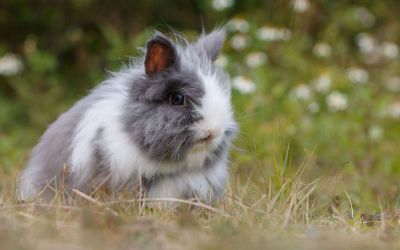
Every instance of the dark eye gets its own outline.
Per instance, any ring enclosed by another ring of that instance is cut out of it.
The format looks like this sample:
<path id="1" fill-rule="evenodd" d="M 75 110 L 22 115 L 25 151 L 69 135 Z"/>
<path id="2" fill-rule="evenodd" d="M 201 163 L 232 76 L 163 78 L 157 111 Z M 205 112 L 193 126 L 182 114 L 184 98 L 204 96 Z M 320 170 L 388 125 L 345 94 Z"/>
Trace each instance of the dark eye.
<path id="1" fill-rule="evenodd" d="M 186 99 L 184 95 L 177 93 L 171 93 L 169 97 L 169 103 L 173 105 L 184 105 L 185 103 L 185 99 Z"/>

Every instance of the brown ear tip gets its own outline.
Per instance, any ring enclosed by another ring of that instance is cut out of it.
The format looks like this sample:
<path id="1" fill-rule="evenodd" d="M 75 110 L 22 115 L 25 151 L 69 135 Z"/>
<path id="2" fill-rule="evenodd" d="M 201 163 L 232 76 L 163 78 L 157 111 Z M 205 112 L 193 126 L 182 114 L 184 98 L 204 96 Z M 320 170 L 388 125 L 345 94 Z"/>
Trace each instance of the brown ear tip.
<path id="1" fill-rule="evenodd" d="M 164 70 L 170 66 L 175 62 L 175 51 L 171 44 L 165 38 L 159 37 L 158 38 L 151 40 L 147 44 L 147 51 L 145 61 L 145 66 L 146 74 L 151 75 L 158 73 Z"/>

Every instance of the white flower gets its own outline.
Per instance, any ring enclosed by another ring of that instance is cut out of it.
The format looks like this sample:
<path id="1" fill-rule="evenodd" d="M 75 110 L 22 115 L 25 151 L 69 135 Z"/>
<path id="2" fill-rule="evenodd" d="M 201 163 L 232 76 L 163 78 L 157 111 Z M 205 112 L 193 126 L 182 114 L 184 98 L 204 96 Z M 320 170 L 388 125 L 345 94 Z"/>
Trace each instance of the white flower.
<path id="1" fill-rule="evenodd" d="M 236 50 L 241 50 L 247 47 L 248 43 L 249 43 L 249 39 L 248 37 L 244 35 L 237 34 L 233 36 L 230 41 L 231 47 Z"/>
<path id="2" fill-rule="evenodd" d="M 222 54 L 214 61 L 214 64 L 222 68 L 225 68 L 228 64 L 228 60 L 226 56 Z"/>
<path id="3" fill-rule="evenodd" d="M 249 68 L 253 68 L 258 67 L 265 64 L 267 61 L 267 56 L 265 53 L 261 52 L 251 52 L 253 53 L 249 53 L 246 57 L 246 63 Z"/>
<path id="4" fill-rule="evenodd" d="M 347 97 L 343 94 L 338 91 L 333 91 L 332 93 L 328 95 L 326 100 L 329 110 L 333 112 L 340 111 L 346 109 L 348 104 Z"/>
<path id="5" fill-rule="evenodd" d="M 308 107 L 309 112 L 313 114 L 317 113 L 320 109 L 320 107 L 318 103 L 317 102 L 313 102 L 309 104 Z"/>
<path id="6" fill-rule="evenodd" d="M 387 80 L 385 85 L 387 88 L 389 90 L 393 92 L 400 92 L 400 77 L 396 76 L 398 77 L 392 77 L 388 79 Z"/>
<path id="7" fill-rule="evenodd" d="M 250 28 L 249 24 L 245 19 L 241 18 L 232 18 L 227 24 L 227 28 L 231 31 L 236 31 L 244 33 L 248 32 Z"/>
<path id="8" fill-rule="evenodd" d="M 243 94 L 247 94 L 252 93 L 256 90 L 256 87 L 253 81 L 252 81 L 248 78 L 241 75 L 234 77 L 232 81 L 233 88 L 234 88 Z"/>
<path id="9" fill-rule="evenodd" d="M 358 46 L 362 54 L 370 54 L 374 52 L 375 52 L 378 47 L 378 43 L 377 42 L 371 35 L 364 33 L 359 33 L 356 38 L 357 42 L 357 46 Z"/>
<path id="10" fill-rule="evenodd" d="M 294 98 L 298 99 L 299 100 L 303 100 L 305 101 L 310 99 L 311 95 L 311 89 L 305 84 L 301 84 L 299 85 L 293 89 L 293 94 Z"/>
<path id="11" fill-rule="evenodd" d="M 314 83 L 316 91 L 320 92 L 321 93 L 327 93 L 329 90 L 330 89 L 332 80 L 329 74 L 325 73 L 324 73 L 320 75 L 319 78 L 314 81 Z"/>
<path id="12" fill-rule="evenodd" d="M 359 84 L 365 84 L 369 79 L 369 75 L 367 71 L 361 68 L 353 67 L 352 67 L 347 70 L 347 77 L 351 82 Z"/>
<path id="13" fill-rule="evenodd" d="M 400 119 L 400 101 L 394 103 L 389 107 L 388 111 L 388 115 L 392 118 L 396 119 Z"/>
<path id="14" fill-rule="evenodd" d="M 326 43 L 320 42 L 321 43 L 317 43 L 313 48 L 313 54 L 318 57 L 329 57 L 331 55 L 332 51 L 332 49 L 330 45 Z"/>
<path id="15" fill-rule="evenodd" d="M 389 42 L 385 42 L 381 45 L 381 49 L 382 53 L 386 58 L 390 59 L 394 59 L 398 56 L 399 52 L 399 49 L 397 45 L 393 43 Z"/>
<path id="16" fill-rule="evenodd" d="M 355 18 L 365 27 L 371 27 L 375 22 L 375 17 L 369 10 L 364 7 L 358 7 L 355 12 Z"/>
<path id="17" fill-rule="evenodd" d="M 232 6 L 234 2 L 234 0 L 212 0 L 212 6 L 215 10 L 220 11 L 221 11 Z"/>
<path id="18" fill-rule="evenodd" d="M 287 40 L 291 38 L 291 32 L 289 29 L 283 28 L 277 28 L 268 26 L 264 26 L 264 27 L 258 29 L 257 32 L 257 37 L 261 40 L 266 41 L 270 41 Z"/>
<path id="19" fill-rule="evenodd" d="M 18 56 L 14 54 L 10 53 L 7 54 L 0 58 L 0 75 L 9 76 L 15 75 L 19 73 L 23 70 L 24 66 L 22 62 Z"/>
<path id="20" fill-rule="evenodd" d="M 303 13 L 307 11 L 309 9 L 310 5 L 309 1 L 307 0 L 292 0 L 292 6 L 295 11 L 299 13 Z"/>
<path id="21" fill-rule="evenodd" d="M 371 127 L 368 132 L 370 139 L 375 141 L 381 139 L 383 134 L 383 129 L 379 126 L 375 125 Z"/>

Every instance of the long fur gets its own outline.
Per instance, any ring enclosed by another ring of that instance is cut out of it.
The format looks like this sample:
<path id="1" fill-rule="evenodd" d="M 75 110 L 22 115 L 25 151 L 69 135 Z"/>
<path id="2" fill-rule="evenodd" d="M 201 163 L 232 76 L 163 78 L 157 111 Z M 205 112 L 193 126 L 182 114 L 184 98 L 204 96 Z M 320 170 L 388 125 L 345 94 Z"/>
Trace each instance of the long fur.
<path id="1" fill-rule="evenodd" d="M 230 84 L 227 75 L 212 63 L 218 55 L 223 43 L 225 34 L 221 28 L 209 34 L 203 34 L 196 42 L 180 44 L 169 40 L 177 58 L 174 65 L 154 76 L 145 75 L 144 58 L 139 58 L 131 65 L 116 73 L 92 90 L 90 94 L 79 101 L 69 110 L 63 114 L 49 127 L 33 150 L 26 168 L 21 175 L 19 180 L 18 195 L 21 200 L 35 199 L 41 192 L 50 197 L 62 181 L 68 189 L 75 188 L 84 191 L 89 191 L 107 179 L 106 186 L 114 191 L 144 183 L 147 195 L 156 198 L 168 197 L 179 198 L 197 197 L 206 202 L 214 201 L 222 195 L 228 175 L 227 167 L 228 151 L 231 140 L 237 129 L 233 116 L 230 99 Z M 163 99 L 172 90 L 179 91 L 192 100 L 187 107 L 172 106 Z M 209 143 L 196 143 L 210 131 L 216 137 Z M 150 41 L 160 39 L 169 39 L 157 32 Z"/>

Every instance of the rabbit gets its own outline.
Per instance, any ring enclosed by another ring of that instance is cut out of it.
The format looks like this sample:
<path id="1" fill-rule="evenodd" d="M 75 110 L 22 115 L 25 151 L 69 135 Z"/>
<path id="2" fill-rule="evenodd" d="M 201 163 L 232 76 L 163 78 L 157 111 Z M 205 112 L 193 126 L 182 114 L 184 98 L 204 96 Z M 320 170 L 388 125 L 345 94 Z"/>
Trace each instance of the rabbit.
<path id="1" fill-rule="evenodd" d="M 19 177 L 17 192 L 19 199 L 24 201 L 33 200 L 39 197 L 53 197 L 60 189 L 60 185 L 65 190 L 77 189 L 83 192 L 90 192 L 102 185 L 113 192 L 129 189 L 133 190 L 139 186 L 141 191 L 150 199 L 186 199 L 195 198 L 209 204 L 220 199 L 224 192 L 228 176 L 227 164 L 230 145 L 238 130 L 231 103 L 231 90 L 229 77 L 222 69 L 213 63 L 217 58 L 223 45 L 226 34 L 224 28 L 218 28 L 207 34 L 203 32 L 196 41 L 190 43 L 182 36 L 171 39 L 159 32 L 155 32 L 147 42 L 146 47 L 142 49 L 143 55 L 117 73 L 111 73 L 109 77 L 64 113 L 48 128 L 32 151 L 26 167 Z"/>

